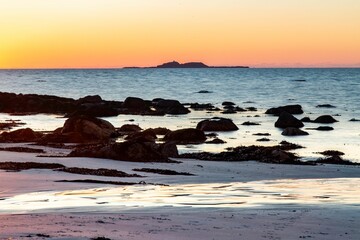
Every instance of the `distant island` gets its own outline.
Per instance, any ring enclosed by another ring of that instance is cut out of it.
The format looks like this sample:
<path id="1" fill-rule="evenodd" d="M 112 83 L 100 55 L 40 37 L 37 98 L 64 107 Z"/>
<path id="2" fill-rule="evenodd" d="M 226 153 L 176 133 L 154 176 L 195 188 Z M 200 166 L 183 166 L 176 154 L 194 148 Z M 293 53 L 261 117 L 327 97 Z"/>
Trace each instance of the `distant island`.
<path id="1" fill-rule="evenodd" d="M 172 62 L 163 63 L 163 64 L 153 67 L 124 67 L 127 68 L 249 68 L 249 66 L 209 66 L 201 62 L 194 62 L 180 63 L 176 61 L 172 61 Z"/>

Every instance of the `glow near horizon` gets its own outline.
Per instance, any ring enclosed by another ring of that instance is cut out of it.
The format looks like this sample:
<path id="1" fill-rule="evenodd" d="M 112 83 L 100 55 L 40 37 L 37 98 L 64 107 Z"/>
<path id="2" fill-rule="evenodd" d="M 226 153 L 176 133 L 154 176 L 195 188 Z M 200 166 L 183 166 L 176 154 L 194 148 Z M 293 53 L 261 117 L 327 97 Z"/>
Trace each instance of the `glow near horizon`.
<path id="1" fill-rule="evenodd" d="M 201 61 L 211 65 L 247 65 L 261 67 L 296 67 L 309 66 L 330 67 L 339 66 L 360 67 L 360 0 L 273 0 L 146 0 L 0 0 L 0 68 L 59 68 L 149 66 L 172 60 L 183 62 L 192 61 Z"/>

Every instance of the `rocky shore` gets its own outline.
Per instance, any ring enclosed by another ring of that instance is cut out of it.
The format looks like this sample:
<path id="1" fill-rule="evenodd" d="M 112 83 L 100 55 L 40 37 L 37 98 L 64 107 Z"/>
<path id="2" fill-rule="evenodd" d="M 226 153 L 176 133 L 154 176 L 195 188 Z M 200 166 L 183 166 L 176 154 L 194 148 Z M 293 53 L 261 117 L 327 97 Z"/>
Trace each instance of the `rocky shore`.
<path id="1" fill-rule="evenodd" d="M 341 164 L 357 164 L 342 159 L 341 155 L 335 154 L 313 161 L 301 161 L 301 157 L 290 151 L 299 147 L 288 143 L 270 146 L 241 146 L 232 148 L 220 153 L 210 153 L 204 152 L 179 154 L 177 146 L 208 143 L 215 144 L 222 144 L 226 142 L 216 137 L 218 132 L 230 132 L 239 130 L 239 128 L 230 118 L 216 117 L 200 120 L 194 128 L 187 128 L 172 130 L 163 127 L 144 129 L 135 124 L 127 124 L 117 127 L 98 117 L 125 115 L 123 114 L 162 116 L 167 115 L 187 114 L 193 111 L 220 112 L 227 115 L 231 113 L 257 111 L 256 107 L 243 108 L 230 101 L 223 101 L 222 109 L 210 104 L 188 103 L 182 104 L 177 100 L 170 100 L 158 98 L 150 101 L 135 97 L 128 97 L 123 102 L 103 100 L 99 95 L 87 96 L 76 100 L 74 99 L 55 96 L 28 94 L 0 93 L 0 112 L 17 115 L 37 114 L 41 113 L 52 114 L 59 114 L 67 118 L 63 126 L 49 132 L 37 132 L 29 128 L 20 128 L 24 123 L 14 120 L 2 123 L 3 131 L 0 135 L 0 143 L 34 143 L 40 146 L 55 146 L 69 148 L 68 144 L 73 144 L 67 157 L 87 157 L 140 162 L 177 162 L 172 158 L 191 158 L 215 161 L 243 161 L 254 160 L 262 162 L 282 164 L 314 164 L 318 163 Z M 264 114 L 274 116 L 274 127 L 282 130 L 282 136 L 296 136 L 309 135 L 309 133 L 301 129 L 308 123 L 325 124 L 331 124 L 338 121 L 331 115 L 322 115 L 313 120 L 308 117 L 299 119 L 294 116 L 304 113 L 301 105 L 287 105 L 267 109 Z M 2 151 L 36 152 L 44 154 L 43 150 L 24 147 L 17 148 L 3 147 Z M 247 126 L 257 126 L 261 123 L 246 121 L 240 125 Z M 319 126 L 316 130 L 321 130 L 332 127 L 326 126 Z M 262 142 L 271 141 L 267 138 L 257 139 Z M 266 132 L 253 135 L 270 136 Z M 328 108 L 328 105 L 320 105 L 316 107 Z M 18 127 L 15 131 L 4 130 Z"/>

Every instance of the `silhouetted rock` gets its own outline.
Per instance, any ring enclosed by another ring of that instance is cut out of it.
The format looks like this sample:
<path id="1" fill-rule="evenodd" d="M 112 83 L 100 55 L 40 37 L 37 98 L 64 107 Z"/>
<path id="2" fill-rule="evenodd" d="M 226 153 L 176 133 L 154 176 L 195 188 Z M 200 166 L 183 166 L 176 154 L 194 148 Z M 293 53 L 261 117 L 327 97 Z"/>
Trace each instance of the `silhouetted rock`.
<path id="1" fill-rule="evenodd" d="M 238 130 L 238 127 L 233 123 L 231 119 L 221 118 L 212 118 L 210 119 L 204 120 L 198 123 L 196 128 L 203 131 L 234 131 Z"/>
<path id="2" fill-rule="evenodd" d="M 160 127 L 156 127 L 158 128 L 150 128 L 146 130 L 151 130 L 157 135 L 165 135 L 170 132 L 172 131 L 166 128 Z"/>
<path id="3" fill-rule="evenodd" d="M 355 122 L 360 121 L 360 119 L 357 119 L 353 118 L 348 121 Z"/>
<path id="4" fill-rule="evenodd" d="M 322 105 L 318 105 L 315 107 L 320 108 L 335 108 L 337 107 L 330 104 L 320 104 Z"/>
<path id="5" fill-rule="evenodd" d="M 252 135 L 259 136 L 271 136 L 271 134 L 269 133 L 256 133 Z"/>
<path id="6" fill-rule="evenodd" d="M 275 108 L 271 108 L 269 109 L 264 113 L 268 114 L 272 114 L 278 116 L 283 112 L 287 112 L 291 114 L 302 114 L 303 112 L 301 105 L 285 105 L 287 106 L 282 106 Z"/>
<path id="7" fill-rule="evenodd" d="M 339 156 L 344 155 L 344 153 L 336 150 L 325 150 L 327 151 L 320 152 L 318 153 L 326 156 Z"/>
<path id="8" fill-rule="evenodd" d="M 286 128 L 291 127 L 300 128 L 304 126 L 304 124 L 299 120 L 289 113 L 287 112 L 282 112 L 279 116 L 278 120 L 275 123 L 275 127 L 282 128 Z"/>
<path id="9" fill-rule="evenodd" d="M 182 105 L 179 101 L 175 100 L 168 100 L 164 99 L 156 102 L 153 102 L 155 109 L 160 112 L 167 114 L 179 115 L 180 114 L 186 114 L 190 112 L 189 110 Z"/>
<path id="10" fill-rule="evenodd" d="M 98 95 L 88 95 L 90 96 L 86 96 L 82 98 L 80 98 L 76 101 L 78 104 L 91 103 L 101 103 L 103 101 L 101 97 Z"/>
<path id="11" fill-rule="evenodd" d="M 164 137 L 164 141 L 169 142 L 174 142 L 177 144 L 192 144 L 203 143 L 206 139 L 206 137 L 203 131 L 201 130 L 190 128 L 186 128 L 188 129 L 181 129 L 177 130 L 167 133 Z"/>
<path id="12" fill-rule="evenodd" d="M 19 129 L 14 131 L 8 132 L 3 132 L 0 136 L 0 142 L 35 142 L 39 140 L 43 135 L 44 134 L 36 132 L 29 128 L 24 128 L 26 129 Z"/>
<path id="13" fill-rule="evenodd" d="M 212 93 L 212 91 L 205 90 L 201 90 L 196 93 L 202 93 L 203 94 L 208 93 Z"/>
<path id="14" fill-rule="evenodd" d="M 318 127 L 313 129 L 313 130 L 324 131 L 331 131 L 335 129 L 333 127 L 325 126 L 320 126 Z"/>
<path id="15" fill-rule="evenodd" d="M 131 132 L 139 132 L 143 129 L 137 125 L 133 124 L 126 124 L 122 126 L 117 130 L 120 132 L 128 133 Z"/>
<path id="16" fill-rule="evenodd" d="M 127 142 L 94 145 L 85 147 L 79 147 L 77 148 L 69 154 L 69 157 L 85 157 L 104 158 L 109 159 L 126 161 L 143 162 L 174 162 L 169 160 L 167 156 L 161 152 L 161 145 L 151 142 L 125 141 Z"/>
<path id="17" fill-rule="evenodd" d="M 300 120 L 303 122 L 312 122 L 310 118 L 309 117 L 305 117 Z"/>
<path id="18" fill-rule="evenodd" d="M 135 169 L 133 169 L 133 171 L 144 172 L 151 173 L 155 173 L 163 175 L 181 175 L 188 176 L 192 176 L 194 175 L 187 172 L 179 172 L 171 170 L 163 169 L 144 168 L 139 169 L 137 168 Z"/>
<path id="19" fill-rule="evenodd" d="M 347 160 L 342 159 L 340 156 L 336 155 L 326 158 L 321 158 L 313 162 L 316 163 L 327 164 L 331 164 L 348 165 L 360 165 L 360 163 L 357 163 L 351 162 Z"/>
<path id="20" fill-rule="evenodd" d="M 148 111 L 150 110 L 148 105 L 143 99 L 135 97 L 127 97 L 124 102 L 123 104 L 123 108 L 129 109 L 132 111 Z"/>
<path id="21" fill-rule="evenodd" d="M 215 139 L 205 142 L 207 144 L 222 144 L 227 143 L 223 140 L 218 138 L 213 138 Z"/>
<path id="22" fill-rule="evenodd" d="M 157 137 L 154 131 L 150 129 L 148 129 L 141 132 L 133 132 L 128 135 L 125 139 L 139 142 L 155 142 L 157 138 Z"/>
<path id="23" fill-rule="evenodd" d="M 272 141 L 268 138 L 259 138 L 261 139 L 257 139 L 256 141 L 261 142 L 265 142 Z"/>
<path id="24" fill-rule="evenodd" d="M 53 142 L 68 143 L 82 143 L 104 141 L 108 141 L 115 133 L 115 129 L 113 125 L 107 121 L 100 119 L 88 116 L 76 116 L 70 118 L 65 122 L 63 127 L 58 129 L 54 131 L 54 133 L 46 135 L 39 141 L 45 143 Z"/>
<path id="25" fill-rule="evenodd" d="M 181 158 L 190 158 L 202 160 L 217 161 L 254 161 L 252 160 L 269 163 L 291 164 L 295 164 L 308 165 L 314 163 L 301 162 L 296 155 L 290 152 L 287 152 L 287 150 L 291 150 L 286 146 L 279 145 L 281 146 L 242 146 L 234 148 L 231 148 L 227 151 L 219 153 L 210 153 L 206 152 L 194 153 L 188 153 L 180 155 Z"/>
<path id="26" fill-rule="evenodd" d="M 330 123 L 339 122 L 332 117 L 333 116 L 327 115 L 323 115 L 321 116 L 320 116 L 313 121 L 313 122 L 318 123 Z"/>
<path id="27" fill-rule="evenodd" d="M 240 125 L 248 126 L 252 126 L 261 125 L 259 123 L 247 121 L 243 123 Z"/>
<path id="28" fill-rule="evenodd" d="M 221 103 L 223 104 L 221 105 L 226 106 L 235 106 L 235 103 L 229 101 L 225 101 Z"/>
<path id="29" fill-rule="evenodd" d="M 282 135 L 287 136 L 295 136 L 308 135 L 310 134 L 297 128 L 291 127 L 289 127 L 283 130 Z"/>

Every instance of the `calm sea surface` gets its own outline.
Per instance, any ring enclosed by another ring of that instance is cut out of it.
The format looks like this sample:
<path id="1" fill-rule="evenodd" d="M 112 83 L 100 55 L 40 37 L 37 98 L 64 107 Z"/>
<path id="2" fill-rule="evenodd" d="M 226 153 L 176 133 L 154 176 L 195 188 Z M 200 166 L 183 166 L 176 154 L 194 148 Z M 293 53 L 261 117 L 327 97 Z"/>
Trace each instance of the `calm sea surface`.
<path id="1" fill-rule="evenodd" d="M 223 101 L 232 101 L 241 107 L 257 107 L 259 111 L 225 115 L 217 113 L 194 112 L 184 116 L 149 117 L 139 116 L 120 116 L 107 119 L 117 127 L 127 122 L 130 118 L 144 128 L 156 125 L 175 129 L 183 127 L 194 127 L 201 118 L 219 116 L 231 118 L 239 126 L 240 130 L 232 133 L 222 133 L 218 136 L 225 140 L 228 144 L 212 146 L 205 144 L 197 146 L 186 146 L 180 147 L 180 151 L 196 151 L 200 150 L 221 151 L 223 147 L 254 144 L 273 145 L 282 140 L 298 143 L 306 147 L 296 152 L 308 159 L 312 159 L 320 156 L 315 152 L 334 149 L 346 152 L 345 158 L 360 162 L 360 122 L 349 122 L 351 118 L 360 119 L 360 69 L 124 69 L 102 70 L 0 70 L 0 92 L 7 92 L 47 94 L 75 98 L 97 94 L 107 100 L 123 100 L 130 95 L 150 100 L 159 97 L 163 98 L 176 99 L 184 103 L 188 102 L 211 103 L 220 106 Z M 263 114 L 267 108 L 289 104 L 302 104 L 305 113 L 297 118 L 308 116 L 312 119 L 324 114 L 332 114 L 339 122 L 332 125 L 336 130 L 328 132 L 322 132 L 305 129 L 320 126 L 313 123 L 307 123 L 304 129 L 309 132 L 310 136 L 294 137 L 285 137 L 281 135 L 281 131 L 273 126 L 277 118 Z M 64 119 L 59 119 L 54 116 L 37 115 L 20 117 L 31 127 L 40 130 L 51 130 L 63 124 Z M 257 137 L 251 134 L 259 132 L 266 132 L 271 133 L 270 142 L 265 143 L 257 142 Z M 240 126 L 245 121 L 259 122 L 261 126 Z M 320 104 L 331 104 L 337 107 L 329 109 L 315 107 Z M 13 117 L 0 113 L 0 120 L 9 119 Z M 201 90 L 212 91 L 206 94 L 196 93 Z"/>

